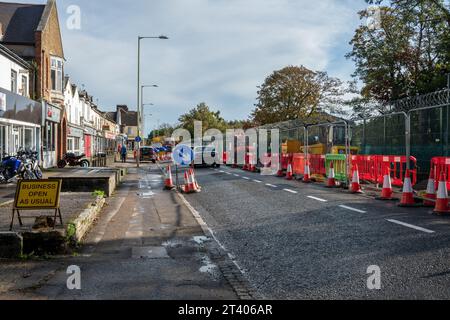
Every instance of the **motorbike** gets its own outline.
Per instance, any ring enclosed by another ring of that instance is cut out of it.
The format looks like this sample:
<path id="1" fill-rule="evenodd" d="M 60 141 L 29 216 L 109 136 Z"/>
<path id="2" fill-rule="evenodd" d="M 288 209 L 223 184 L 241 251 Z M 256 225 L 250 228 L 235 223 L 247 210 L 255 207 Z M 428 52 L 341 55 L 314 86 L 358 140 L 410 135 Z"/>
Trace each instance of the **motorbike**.
<path id="1" fill-rule="evenodd" d="M 38 152 L 29 150 L 22 150 L 22 149 L 18 151 L 17 157 L 21 160 L 23 165 L 21 169 L 20 174 L 23 179 L 30 179 L 28 180 L 37 179 L 43 179 L 43 174 L 39 163 L 38 156 Z"/>
<path id="2" fill-rule="evenodd" d="M 73 153 L 68 153 L 63 156 L 63 157 L 58 163 L 58 168 L 63 169 L 61 168 L 65 168 L 68 164 L 71 167 L 75 167 L 80 166 L 78 167 L 86 168 L 90 167 L 90 163 L 86 158 L 85 160 L 86 155 L 84 154 L 78 156 Z"/>
<path id="3" fill-rule="evenodd" d="M 0 167 L 0 183 L 2 184 L 6 184 L 10 183 L 13 179 L 19 176 L 20 176 L 21 172 L 23 169 L 23 163 L 19 158 L 12 156 L 8 156 L 4 158 L 3 157 Z"/>

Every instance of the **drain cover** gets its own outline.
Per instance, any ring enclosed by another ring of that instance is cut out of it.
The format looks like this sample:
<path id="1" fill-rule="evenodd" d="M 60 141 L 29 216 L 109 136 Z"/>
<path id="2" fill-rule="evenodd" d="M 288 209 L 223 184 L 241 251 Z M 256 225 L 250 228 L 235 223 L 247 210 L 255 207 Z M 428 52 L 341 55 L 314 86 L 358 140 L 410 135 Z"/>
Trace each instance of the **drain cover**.
<path id="1" fill-rule="evenodd" d="M 164 247 L 136 247 L 132 248 L 132 258 L 135 259 L 165 259 L 169 258 L 167 251 Z"/>

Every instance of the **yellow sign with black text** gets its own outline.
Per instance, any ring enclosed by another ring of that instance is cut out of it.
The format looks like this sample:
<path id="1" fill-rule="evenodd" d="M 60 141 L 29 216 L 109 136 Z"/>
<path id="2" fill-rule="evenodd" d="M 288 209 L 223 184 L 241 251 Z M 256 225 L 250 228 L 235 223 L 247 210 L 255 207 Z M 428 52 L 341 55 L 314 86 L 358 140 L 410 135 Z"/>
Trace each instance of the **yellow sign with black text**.
<path id="1" fill-rule="evenodd" d="M 14 208 L 18 210 L 54 209 L 59 209 L 61 188 L 62 180 L 20 180 L 17 187 Z"/>

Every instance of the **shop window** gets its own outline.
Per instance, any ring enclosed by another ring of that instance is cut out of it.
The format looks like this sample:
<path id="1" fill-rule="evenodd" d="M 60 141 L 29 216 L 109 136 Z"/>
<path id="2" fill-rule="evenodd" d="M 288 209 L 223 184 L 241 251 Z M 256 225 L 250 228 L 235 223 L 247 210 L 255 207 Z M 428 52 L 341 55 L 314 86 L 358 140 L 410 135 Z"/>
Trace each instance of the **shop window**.
<path id="1" fill-rule="evenodd" d="M 74 138 L 74 150 L 79 151 L 80 149 L 80 138 Z"/>
<path id="2" fill-rule="evenodd" d="M 46 125 L 46 131 L 44 135 L 44 139 L 43 144 L 44 151 L 50 152 L 54 152 L 56 150 L 55 145 L 55 132 L 53 124 L 51 122 L 47 122 Z"/>
<path id="3" fill-rule="evenodd" d="M 75 152 L 74 151 L 74 142 L 73 138 L 68 138 L 67 141 L 67 151 L 71 153 Z"/>
<path id="4" fill-rule="evenodd" d="M 29 129 L 27 127 L 24 131 L 24 144 L 26 149 L 34 150 L 35 148 L 33 141 L 33 129 Z"/>

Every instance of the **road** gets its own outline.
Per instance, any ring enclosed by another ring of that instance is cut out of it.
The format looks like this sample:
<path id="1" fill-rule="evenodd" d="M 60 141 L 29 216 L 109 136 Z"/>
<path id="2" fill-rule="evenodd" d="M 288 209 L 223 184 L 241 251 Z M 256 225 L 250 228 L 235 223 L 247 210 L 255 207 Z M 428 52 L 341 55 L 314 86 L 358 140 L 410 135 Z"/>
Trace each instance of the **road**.
<path id="1" fill-rule="evenodd" d="M 197 178 L 203 189 L 202 193 L 185 196 L 191 205 L 197 210 L 214 233 L 218 241 L 229 251 L 254 287 L 264 296 L 271 299 L 450 299 L 450 220 L 445 217 L 438 217 L 431 214 L 431 210 L 423 208 L 413 209 L 398 208 L 395 202 L 382 202 L 360 195 L 353 195 L 341 190 L 330 190 L 317 185 L 307 184 L 223 167 L 219 169 L 198 169 Z M 368 290 L 368 266 L 380 267 L 382 286 L 380 290 Z"/>

